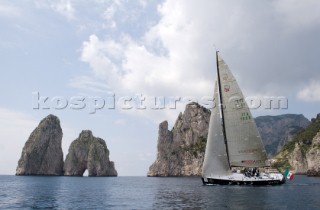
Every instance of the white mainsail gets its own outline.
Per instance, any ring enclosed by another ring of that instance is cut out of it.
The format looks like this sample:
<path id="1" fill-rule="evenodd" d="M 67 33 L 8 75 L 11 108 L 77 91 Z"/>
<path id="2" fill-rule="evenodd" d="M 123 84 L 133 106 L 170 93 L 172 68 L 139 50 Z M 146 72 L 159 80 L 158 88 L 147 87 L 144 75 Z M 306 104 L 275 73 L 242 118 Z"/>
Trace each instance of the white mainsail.
<path id="1" fill-rule="evenodd" d="M 220 77 L 220 93 L 222 98 L 224 123 L 230 166 L 257 167 L 262 167 L 266 165 L 266 152 L 260 136 L 253 118 L 241 91 L 234 77 L 226 64 L 222 58 L 218 55 L 218 69 Z"/>
<path id="2" fill-rule="evenodd" d="M 215 88 L 214 95 L 215 105 L 211 113 L 209 127 L 207 142 L 204 161 L 202 171 L 203 177 L 214 177 L 224 175 L 226 175 L 230 173 L 229 169 L 229 165 L 227 156 L 226 147 L 224 141 L 223 131 L 222 129 L 219 108 L 220 101 L 218 97 L 218 86 L 216 81 L 215 83 Z"/>

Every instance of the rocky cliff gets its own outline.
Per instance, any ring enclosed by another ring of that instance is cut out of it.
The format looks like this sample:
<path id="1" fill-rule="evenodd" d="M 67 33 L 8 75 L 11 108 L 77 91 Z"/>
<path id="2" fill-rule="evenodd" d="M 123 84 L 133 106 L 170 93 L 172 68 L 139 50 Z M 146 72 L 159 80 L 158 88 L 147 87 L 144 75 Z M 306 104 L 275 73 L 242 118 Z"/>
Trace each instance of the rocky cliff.
<path id="1" fill-rule="evenodd" d="M 196 176 L 201 175 L 207 135 L 208 131 L 210 115 L 210 111 L 196 103 L 187 104 L 185 111 L 179 115 L 172 129 L 173 130 L 168 130 L 168 123 L 165 121 L 159 125 L 159 129 L 157 151 L 157 157 L 155 161 L 150 167 L 147 176 Z M 304 127 L 308 125 L 309 121 L 301 115 L 280 115 L 278 116 L 270 116 L 258 117 L 256 120 L 258 128 L 261 133 L 262 140 L 267 146 L 267 152 L 270 157 L 277 149 L 281 149 L 282 145 L 291 140 L 293 134 L 294 134 Z"/>
<path id="2" fill-rule="evenodd" d="M 313 139 L 313 141 L 310 149 L 307 153 L 306 156 L 308 169 L 307 167 L 307 175 L 312 176 L 320 176 L 320 132 L 318 132 L 316 136 Z"/>
<path id="3" fill-rule="evenodd" d="M 49 115 L 41 121 L 31 134 L 29 138 L 25 144 L 22 151 L 21 157 L 18 162 L 18 165 L 16 171 L 16 175 L 63 175 L 63 154 L 61 146 L 62 136 L 63 135 L 59 119 L 53 115 Z"/>
<path id="4" fill-rule="evenodd" d="M 114 162 L 109 160 L 109 151 L 106 144 L 104 140 L 93 136 L 91 130 L 85 130 L 80 133 L 78 138 L 72 142 L 69 148 L 69 152 L 66 158 L 64 168 L 64 175 L 69 176 L 82 176 L 86 169 L 88 169 L 88 176 L 117 176 L 117 172 L 115 169 Z"/>
<path id="5" fill-rule="evenodd" d="M 320 176 L 320 133 L 319 135 L 320 127 L 320 114 L 318 114 L 316 118 L 312 119 L 310 125 L 293 136 L 293 139 L 283 147 L 283 148 L 274 158 L 274 166 L 282 169 L 289 168 L 298 174 L 307 174 L 313 176 Z"/>
<path id="6" fill-rule="evenodd" d="M 208 127 L 210 115 L 210 111 L 201 106 L 196 103 L 191 103 L 186 106 L 184 113 L 179 115 L 171 131 L 168 130 L 168 124 L 166 120 L 159 125 L 159 132 L 157 150 L 158 148 L 157 159 L 149 168 L 148 176 L 193 176 L 201 174 L 202 166 L 204 155 L 206 140 L 208 132 Z"/>
<path id="7" fill-rule="evenodd" d="M 283 114 L 285 115 L 273 116 L 260 116 L 254 119 L 256 123 L 269 158 L 273 156 L 287 143 L 292 140 L 293 135 L 302 129 L 307 127 L 311 122 L 301 114 L 300 115 L 292 114 Z"/>

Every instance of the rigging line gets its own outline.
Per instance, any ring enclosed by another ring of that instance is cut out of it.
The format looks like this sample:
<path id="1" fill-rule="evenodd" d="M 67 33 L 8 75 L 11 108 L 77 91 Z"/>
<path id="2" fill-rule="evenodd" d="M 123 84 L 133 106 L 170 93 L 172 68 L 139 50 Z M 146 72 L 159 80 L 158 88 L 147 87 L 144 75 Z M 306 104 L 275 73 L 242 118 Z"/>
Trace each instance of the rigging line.
<path id="1" fill-rule="evenodd" d="M 230 170 L 231 168 L 229 156 L 227 140 L 226 135 L 225 126 L 224 117 L 223 104 L 221 90 L 220 72 L 219 68 L 218 53 L 220 51 L 216 51 L 216 56 L 217 72 L 218 88 L 219 92 L 220 106 L 222 121 L 222 129 L 224 138 L 224 142 L 226 146 L 227 157 L 229 168 Z"/>

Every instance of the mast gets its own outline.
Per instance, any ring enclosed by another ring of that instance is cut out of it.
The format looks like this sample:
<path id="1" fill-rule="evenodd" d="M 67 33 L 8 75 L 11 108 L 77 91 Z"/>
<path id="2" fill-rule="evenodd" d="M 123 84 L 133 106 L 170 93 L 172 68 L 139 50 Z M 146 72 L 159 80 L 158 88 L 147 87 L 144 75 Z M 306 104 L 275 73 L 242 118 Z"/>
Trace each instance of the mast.
<path id="1" fill-rule="evenodd" d="M 221 114 L 222 122 L 222 129 L 224 138 L 224 142 L 226 146 L 226 150 L 227 156 L 229 167 L 231 169 L 230 163 L 228 150 L 228 146 L 227 141 L 225 128 L 224 115 L 222 96 L 221 92 L 221 88 L 220 73 L 219 69 L 218 52 L 220 51 L 216 51 L 216 57 L 217 73 L 218 89 L 219 93 L 220 105 Z"/>

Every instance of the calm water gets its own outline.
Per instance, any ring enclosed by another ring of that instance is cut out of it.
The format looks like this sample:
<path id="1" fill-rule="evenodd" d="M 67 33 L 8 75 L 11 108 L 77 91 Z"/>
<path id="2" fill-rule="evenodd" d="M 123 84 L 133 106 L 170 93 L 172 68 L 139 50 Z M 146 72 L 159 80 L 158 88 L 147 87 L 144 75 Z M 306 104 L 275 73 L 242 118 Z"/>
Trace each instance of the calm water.
<path id="1" fill-rule="evenodd" d="M 200 179 L 195 177 L 189 178 L 158 178 L 136 177 L 32 177 L 0 176 L 0 209 L 20 208 L 29 209 L 27 208 L 80 209 L 320 209 L 320 178 L 315 178 L 303 176 L 296 176 L 293 181 L 288 181 L 285 185 L 277 186 L 203 186 Z"/>

